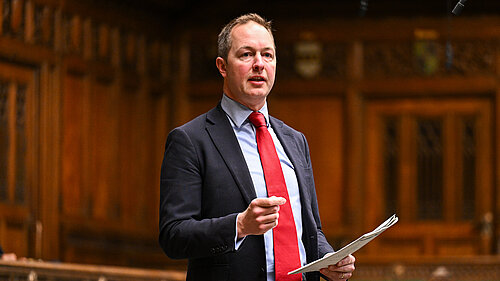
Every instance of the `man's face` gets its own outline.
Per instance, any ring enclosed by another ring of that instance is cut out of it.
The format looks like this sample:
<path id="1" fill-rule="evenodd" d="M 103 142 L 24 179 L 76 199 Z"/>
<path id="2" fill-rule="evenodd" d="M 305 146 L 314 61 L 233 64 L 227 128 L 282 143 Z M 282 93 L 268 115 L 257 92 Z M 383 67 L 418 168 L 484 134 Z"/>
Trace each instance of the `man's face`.
<path id="1" fill-rule="evenodd" d="M 248 23 L 234 27 L 231 34 L 232 41 L 227 60 L 224 65 L 220 65 L 222 59 L 218 58 L 217 65 L 221 73 L 225 79 L 224 90 L 226 95 L 244 105 L 254 110 L 258 110 L 264 105 L 266 98 L 273 86 L 275 78 L 276 64 L 276 52 L 273 38 L 266 28 L 254 22 L 248 22 Z"/>

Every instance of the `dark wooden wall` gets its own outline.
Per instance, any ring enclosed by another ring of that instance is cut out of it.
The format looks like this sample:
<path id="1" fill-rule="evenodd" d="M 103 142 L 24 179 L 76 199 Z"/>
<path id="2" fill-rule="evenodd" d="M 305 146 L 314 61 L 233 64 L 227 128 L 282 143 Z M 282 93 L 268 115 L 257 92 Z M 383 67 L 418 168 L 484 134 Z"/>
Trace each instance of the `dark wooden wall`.
<path id="1" fill-rule="evenodd" d="M 122 265 L 146 267 L 183 266 L 183 262 L 168 260 L 157 245 L 159 173 L 167 131 L 212 108 L 221 97 L 222 80 L 215 69 L 216 37 L 221 22 L 175 24 L 157 15 L 126 9 L 117 2 L 94 2 L 43 0 L 2 0 L 0 4 L 0 147 L 0 242 L 6 251 L 14 251 L 20 256 L 72 262 Z M 274 20 L 278 54 L 277 81 L 269 99 L 270 113 L 305 133 L 310 145 L 324 230 L 332 244 L 340 246 L 375 226 L 394 211 L 401 217 L 399 224 L 361 251 L 358 256 L 419 256 L 498 255 L 500 196 L 497 186 L 500 181 L 500 113 L 500 20 L 499 16 L 449 18 L 433 17 L 421 18 L 309 19 L 298 22 L 284 16 Z"/>
<path id="2" fill-rule="evenodd" d="M 172 47 L 168 35 L 168 29 L 157 20 L 110 6 L 74 1 L 39 1 L 5 0 L 0 2 L 1 15 L 0 58 L 0 84 L 2 91 L 2 165 L 0 215 L 0 241 L 6 251 L 13 251 L 19 256 L 74 262 L 109 264 L 125 264 L 150 267 L 165 264 L 165 258 L 157 246 L 158 199 L 159 195 L 158 181 L 164 141 L 169 128 L 169 97 L 172 91 L 171 82 Z"/>

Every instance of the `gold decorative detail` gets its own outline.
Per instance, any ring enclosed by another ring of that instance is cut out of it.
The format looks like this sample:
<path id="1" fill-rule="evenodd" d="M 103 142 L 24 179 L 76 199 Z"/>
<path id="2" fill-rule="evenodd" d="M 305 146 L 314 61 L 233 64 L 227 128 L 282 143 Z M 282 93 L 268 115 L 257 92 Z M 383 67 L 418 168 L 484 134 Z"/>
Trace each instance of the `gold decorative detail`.
<path id="1" fill-rule="evenodd" d="M 436 30 L 430 29 L 415 29 L 414 32 L 415 39 L 420 40 L 436 40 L 439 38 L 439 34 Z"/>
<path id="2" fill-rule="evenodd" d="M 437 41 L 433 40 L 423 39 L 425 40 L 417 40 L 413 45 L 413 50 L 415 62 L 415 65 L 419 72 L 426 75 L 430 75 L 434 74 L 439 70 L 440 60 L 440 46 Z"/>

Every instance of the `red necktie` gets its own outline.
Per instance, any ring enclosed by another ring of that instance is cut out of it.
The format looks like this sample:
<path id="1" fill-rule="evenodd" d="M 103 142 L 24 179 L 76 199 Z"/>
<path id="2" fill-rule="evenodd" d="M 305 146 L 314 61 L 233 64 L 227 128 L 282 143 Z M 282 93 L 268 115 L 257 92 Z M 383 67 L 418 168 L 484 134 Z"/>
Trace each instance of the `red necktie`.
<path id="1" fill-rule="evenodd" d="M 273 230 L 274 257 L 275 267 L 275 281 L 293 281 L 302 280 L 302 274 L 298 274 L 288 275 L 287 273 L 301 266 L 296 229 L 285 180 L 279 159 L 271 136 L 267 128 L 264 116 L 258 112 L 252 112 L 248 118 L 252 124 L 256 127 L 256 137 L 258 149 L 263 168 L 264 175 L 268 194 L 269 197 L 274 196 L 286 198 L 286 203 L 280 206 L 278 225 Z"/>

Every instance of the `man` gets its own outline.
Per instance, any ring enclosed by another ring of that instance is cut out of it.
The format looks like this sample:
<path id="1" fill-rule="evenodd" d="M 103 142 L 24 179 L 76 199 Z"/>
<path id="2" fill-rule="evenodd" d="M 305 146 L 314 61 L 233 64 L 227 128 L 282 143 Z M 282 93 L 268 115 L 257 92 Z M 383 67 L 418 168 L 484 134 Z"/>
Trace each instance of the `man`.
<path id="1" fill-rule="evenodd" d="M 288 272 L 334 251 L 322 233 L 307 142 L 302 134 L 287 126 L 283 122 L 268 115 L 266 99 L 274 84 L 276 67 L 276 50 L 270 24 L 256 14 L 247 14 L 230 22 L 219 34 L 216 66 L 224 79 L 222 100 L 214 109 L 175 129 L 168 135 L 161 173 L 160 196 L 160 245 L 170 258 L 189 258 L 187 280 L 277 280 L 319 280 L 319 272 L 289 275 Z M 344 280 L 350 277 L 354 268 L 354 256 L 348 256 L 336 265 L 332 265 L 319 271 L 327 280 Z"/>

